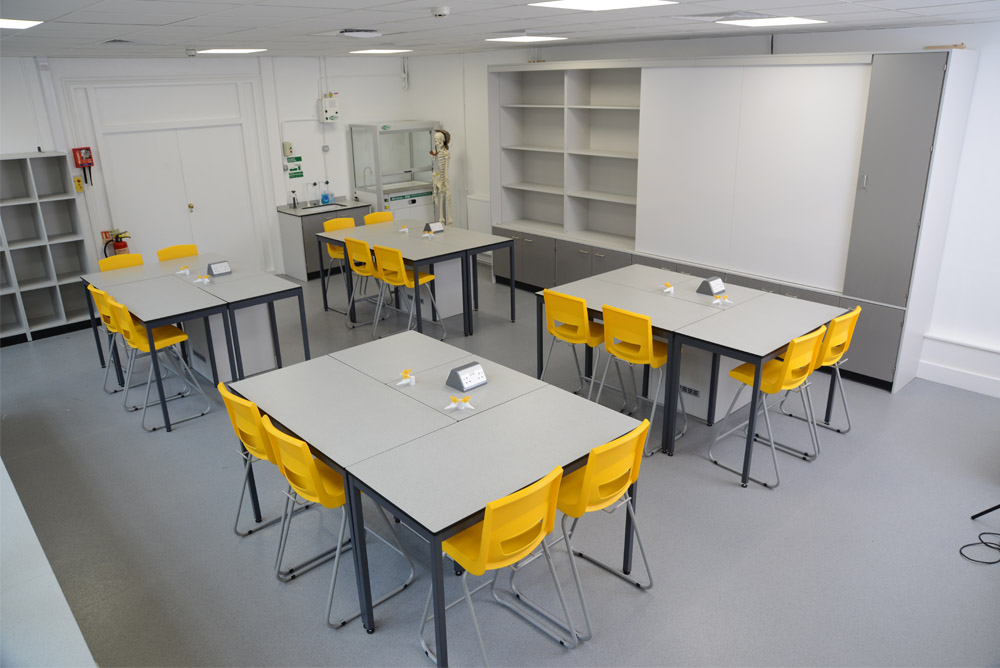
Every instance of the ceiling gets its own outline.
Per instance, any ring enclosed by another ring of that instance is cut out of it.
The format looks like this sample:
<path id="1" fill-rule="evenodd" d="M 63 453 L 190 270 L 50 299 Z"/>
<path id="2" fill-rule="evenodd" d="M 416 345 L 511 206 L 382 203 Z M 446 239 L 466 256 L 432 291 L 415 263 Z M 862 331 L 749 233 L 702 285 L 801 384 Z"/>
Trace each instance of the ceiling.
<path id="1" fill-rule="evenodd" d="M 524 44 L 483 41 L 487 38 L 523 31 L 567 37 L 560 45 L 660 39 L 889 28 L 940 26 L 1000 21 L 1000 0 L 683 0 L 678 4 L 649 8 L 602 12 L 572 11 L 528 6 L 524 0 L 0 0 L 0 14 L 3 18 L 43 20 L 43 24 L 27 30 L 0 30 L 0 54 L 7 56 L 96 57 L 184 57 L 190 48 L 266 48 L 269 56 L 335 56 L 366 48 L 412 48 L 411 56 L 517 48 Z M 742 28 L 713 22 L 735 12 L 822 19 L 829 23 L 787 28 Z M 336 34 L 343 29 L 377 29 L 383 37 L 357 40 Z M 447 5 L 451 13 L 442 19 L 432 16 L 431 7 Z"/>

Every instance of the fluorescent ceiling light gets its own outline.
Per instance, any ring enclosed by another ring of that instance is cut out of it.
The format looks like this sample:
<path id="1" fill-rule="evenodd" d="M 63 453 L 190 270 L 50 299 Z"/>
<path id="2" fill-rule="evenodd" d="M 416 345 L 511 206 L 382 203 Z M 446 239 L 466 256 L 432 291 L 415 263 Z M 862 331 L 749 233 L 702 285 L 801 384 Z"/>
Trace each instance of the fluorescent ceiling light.
<path id="1" fill-rule="evenodd" d="M 746 27 L 769 27 L 826 23 L 826 21 L 821 20 L 793 17 L 769 17 L 766 18 L 723 20 L 716 21 L 715 23 L 741 26 Z"/>
<path id="2" fill-rule="evenodd" d="M 412 50 L 408 49 L 366 49 L 368 50 L 351 51 L 350 54 L 390 54 L 412 52 Z"/>
<path id="3" fill-rule="evenodd" d="M 18 30 L 27 29 L 43 23 L 42 21 L 7 19 L 0 19 L 0 29 L 13 29 Z"/>
<path id="4" fill-rule="evenodd" d="M 520 42 L 538 42 L 562 40 L 568 39 L 564 37 L 548 36 L 536 35 L 519 35 L 521 36 L 516 36 L 496 38 L 489 38 L 484 41 Z"/>
<path id="5" fill-rule="evenodd" d="M 262 52 L 268 50 L 261 48 L 242 49 L 236 48 L 218 48 L 216 49 L 197 50 L 197 54 L 244 54 Z"/>
<path id="6" fill-rule="evenodd" d="M 554 0 L 543 2 L 529 3 L 531 6 L 584 11 L 599 11 L 616 10 L 677 4 L 671 0 Z"/>

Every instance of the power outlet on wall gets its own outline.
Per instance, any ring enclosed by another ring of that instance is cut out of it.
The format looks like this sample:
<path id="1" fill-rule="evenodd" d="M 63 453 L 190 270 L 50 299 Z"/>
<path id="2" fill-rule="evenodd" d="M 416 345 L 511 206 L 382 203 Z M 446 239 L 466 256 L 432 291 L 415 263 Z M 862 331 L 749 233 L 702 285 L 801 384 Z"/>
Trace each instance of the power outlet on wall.
<path id="1" fill-rule="evenodd" d="M 700 397 L 700 391 L 696 389 L 686 386 L 680 385 L 681 392 L 691 395 L 695 397 Z"/>

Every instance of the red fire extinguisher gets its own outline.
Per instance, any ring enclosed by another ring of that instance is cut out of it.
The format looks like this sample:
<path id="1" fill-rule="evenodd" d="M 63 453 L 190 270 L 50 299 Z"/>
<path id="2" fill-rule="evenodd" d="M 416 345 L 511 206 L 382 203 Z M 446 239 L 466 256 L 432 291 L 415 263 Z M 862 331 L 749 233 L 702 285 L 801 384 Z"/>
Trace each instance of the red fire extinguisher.
<path id="1" fill-rule="evenodd" d="M 131 238 L 127 231 L 121 231 L 114 234 L 112 238 L 105 243 L 104 252 L 105 257 L 111 255 L 128 254 L 130 251 L 126 239 Z"/>

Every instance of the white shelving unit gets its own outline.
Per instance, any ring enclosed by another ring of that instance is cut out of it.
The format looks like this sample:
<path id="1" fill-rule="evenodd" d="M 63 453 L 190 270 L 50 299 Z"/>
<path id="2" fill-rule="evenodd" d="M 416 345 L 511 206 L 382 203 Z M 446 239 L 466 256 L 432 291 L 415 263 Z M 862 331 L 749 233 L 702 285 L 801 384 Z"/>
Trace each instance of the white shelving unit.
<path id="1" fill-rule="evenodd" d="M 0 155 L 0 329 L 1 337 L 23 335 L 30 341 L 33 334 L 48 328 L 84 321 L 88 318 L 87 304 L 78 277 L 90 269 L 72 180 L 66 155 L 58 152 Z"/>
<path id="2" fill-rule="evenodd" d="M 512 71 L 494 72 L 495 84 L 491 89 L 496 98 L 499 175 L 494 194 L 500 210 L 494 210 L 494 221 L 511 229 L 544 234 L 556 238 L 592 239 L 621 250 L 634 249 L 637 188 L 641 68 L 625 68 Z"/>

